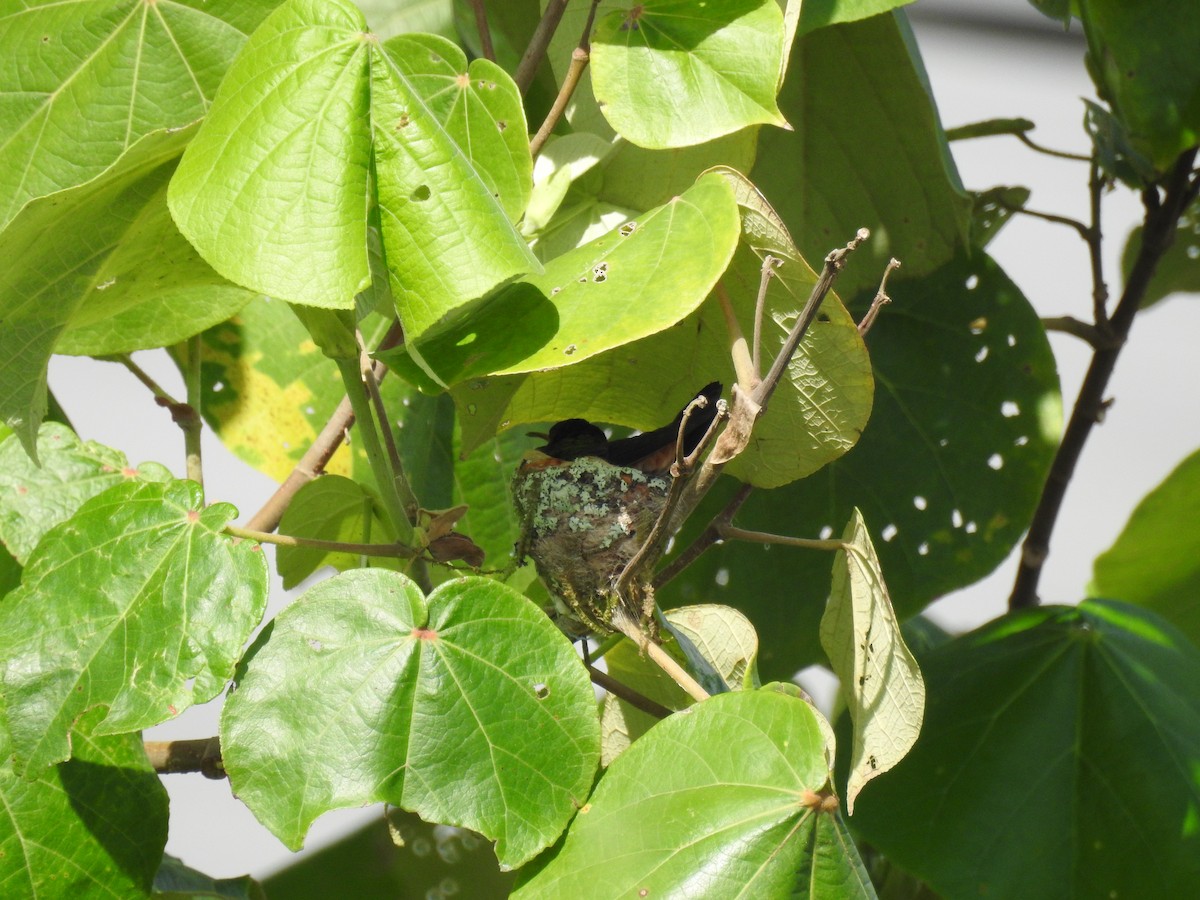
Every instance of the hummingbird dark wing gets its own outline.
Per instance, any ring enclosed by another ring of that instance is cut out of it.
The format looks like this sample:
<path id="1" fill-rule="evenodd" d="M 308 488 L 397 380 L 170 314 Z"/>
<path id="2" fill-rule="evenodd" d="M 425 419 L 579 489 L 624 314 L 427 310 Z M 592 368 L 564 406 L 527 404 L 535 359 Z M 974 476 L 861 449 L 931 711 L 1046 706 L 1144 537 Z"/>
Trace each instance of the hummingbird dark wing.
<path id="1" fill-rule="evenodd" d="M 607 459 L 608 440 L 603 430 L 585 419 L 575 418 L 561 421 L 552 426 L 546 436 L 548 442 L 537 450 L 549 456 L 567 461 L 572 461 L 585 456 L 596 456 Z"/>
<path id="2" fill-rule="evenodd" d="M 666 471 L 674 460 L 676 439 L 689 401 L 672 422 L 660 428 L 629 438 L 608 442 L 606 460 L 615 465 L 640 468 L 648 472 Z M 717 401 L 722 391 L 722 385 L 718 382 L 711 382 L 696 395 L 705 397 L 708 402 L 704 408 L 694 410 L 688 420 L 684 436 L 684 454 L 691 454 L 715 418 Z"/>

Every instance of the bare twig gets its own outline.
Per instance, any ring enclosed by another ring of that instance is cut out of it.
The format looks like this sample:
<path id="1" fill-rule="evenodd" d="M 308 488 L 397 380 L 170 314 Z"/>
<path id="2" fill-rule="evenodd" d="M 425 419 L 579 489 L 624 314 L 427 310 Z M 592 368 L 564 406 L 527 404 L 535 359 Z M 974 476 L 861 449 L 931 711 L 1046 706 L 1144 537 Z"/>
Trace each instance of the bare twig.
<path id="1" fill-rule="evenodd" d="M 491 34 L 488 24 L 485 0 L 470 0 L 470 4 L 473 10 L 477 29 L 479 36 L 484 57 L 492 62 L 496 62 L 496 57 Z"/>
<path id="2" fill-rule="evenodd" d="M 393 482 L 410 521 L 415 521 L 419 502 L 404 473 L 404 468 L 399 452 L 394 428 L 386 408 L 380 389 L 379 379 L 375 377 L 373 365 L 360 333 L 357 336 L 360 349 L 360 369 L 362 380 L 367 390 L 378 421 L 393 475 Z"/>
<path id="3" fill-rule="evenodd" d="M 189 338 L 185 346 L 185 359 L 183 371 L 187 401 L 183 402 L 176 399 L 163 388 L 127 354 L 117 354 L 106 358 L 121 364 L 153 393 L 156 404 L 166 409 L 184 435 L 186 477 L 203 486 L 203 474 L 201 456 L 201 436 L 203 424 L 200 413 L 201 397 L 200 368 L 200 335 Z"/>
<path id="4" fill-rule="evenodd" d="M 198 772 L 211 779 L 224 779 L 226 775 L 222 760 L 218 737 L 169 741 L 144 741 L 144 748 L 151 765 L 158 774 L 173 774 Z"/>
<path id="5" fill-rule="evenodd" d="M 670 716 L 673 711 L 629 687 L 601 670 L 588 663 L 586 667 L 592 682 L 638 709 L 650 715 L 660 719 Z"/>
<path id="6" fill-rule="evenodd" d="M 997 200 L 997 204 L 1015 214 L 1022 214 L 1045 221 L 1070 227 L 1078 233 L 1086 243 L 1090 237 L 1090 230 L 1088 226 L 1076 219 L 1051 213 L 1047 213 L 1030 209 L 1027 207 L 1005 203 L 1001 200 Z"/>
<path id="7" fill-rule="evenodd" d="M 542 17 L 519 64 L 514 76 L 514 80 L 523 96 L 528 92 L 566 8 L 568 0 L 550 0 Z"/>
<path id="8" fill-rule="evenodd" d="M 1101 214 L 1102 198 L 1105 182 L 1097 162 L 1093 159 L 1091 163 L 1089 177 L 1090 227 L 1085 238 L 1088 245 L 1093 287 L 1093 319 L 1096 328 L 1105 336 L 1111 338 L 1108 326 L 1107 304 L 1109 299 L 1108 290 L 1103 271 Z"/>
<path id="9" fill-rule="evenodd" d="M 901 266 L 900 262 L 892 257 L 888 263 L 882 276 L 878 290 L 867 312 L 858 324 L 859 335 L 865 336 L 873 325 L 882 307 L 890 303 L 892 298 L 886 293 L 886 283 L 890 273 Z"/>
<path id="10" fill-rule="evenodd" d="M 530 143 L 531 155 L 536 158 L 563 114 L 575 90 L 590 59 L 590 36 L 599 0 L 592 0 L 587 21 L 578 45 L 573 52 L 569 68 L 562 85 L 549 113 Z"/>
<path id="11" fill-rule="evenodd" d="M 754 543 L 765 544 L 782 545 L 800 549 L 810 549 L 826 551 L 846 550 L 848 545 L 844 541 L 835 539 L 808 539 L 748 530 L 733 526 L 729 524 L 720 528 L 720 535 L 721 539 L 740 540 Z"/>
<path id="12" fill-rule="evenodd" d="M 1046 317 L 1041 320 L 1044 328 L 1048 331 L 1055 331 L 1072 335 L 1079 338 L 1095 348 L 1111 345 L 1113 341 L 1112 335 L 1090 323 L 1068 316 L 1060 317 Z"/>
<path id="13" fill-rule="evenodd" d="M 1192 177 L 1197 151 L 1193 148 L 1180 156 L 1163 182 L 1162 188 L 1152 187 L 1143 193 L 1144 216 L 1141 243 L 1121 297 L 1109 321 L 1113 342 L 1096 349 L 1075 403 L 1061 443 L 1053 461 L 1023 546 L 1017 575 L 1009 601 L 1010 610 L 1038 604 L 1037 586 L 1049 549 L 1049 544 L 1066 490 L 1088 437 L 1104 412 L 1104 395 L 1121 349 L 1128 335 L 1159 262 L 1174 240 L 1179 219 L 1195 200 L 1200 189 L 1200 178 Z"/>
<path id="14" fill-rule="evenodd" d="M 1089 156 L 1051 149 L 1032 140 L 1026 132 L 1018 132 L 1013 135 L 1023 143 L 1037 152 L 1054 157 L 1075 161 L 1080 161 L 1087 162 L 1091 160 Z"/>
<path id="15" fill-rule="evenodd" d="M 723 510 L 717 514 L 701 534 L 668 565 L 658 572 L 653 580 L 653 586 L 656 590 L 664 585 L 689 566 L 710 547 L 719 542 L 722 528 L 730 523 L 737 512 L 753 490 L 753 486 L 749 484 L 742 484 L 737 492 Z"/>
<path id="16" fill-rule="evenodd" d="M 759 288 L 756 300 L 753 324 L 752 355 L 752 363 L 754 374 L 756 379 L 761 376 L 761 339 L 766 297 L 770 280 L 774 274 L 775 268 L 783 264 L 783 260 L 766 254 L 762 263 Z"/>
<path id="17" fill-rule="evenodd" d="M 744 391 L 752 390 L 759 380 L 760 373 L 736 316 L 730 297 L 722 281 L 717 281 L 714 291 L 723 314 L 730 341 L 730 353 L 738 383 Z"/>

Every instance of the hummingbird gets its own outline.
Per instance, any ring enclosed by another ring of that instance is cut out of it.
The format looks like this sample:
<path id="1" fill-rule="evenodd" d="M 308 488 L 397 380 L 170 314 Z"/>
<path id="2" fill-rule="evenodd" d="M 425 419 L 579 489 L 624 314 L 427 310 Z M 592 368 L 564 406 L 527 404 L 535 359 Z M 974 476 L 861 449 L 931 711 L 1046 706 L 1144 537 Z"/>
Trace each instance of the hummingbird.
<path id="1" fill-rule="evenodd" d="M 660 474 L 668 471 L 675 459 L 677 438 L 689 401 L 670 423 L 654 430 L 626 438 L 610 441 L 602 429 L 585 419 L 575 418 L 560 421 L 553 425 L 547 434 L 529 433 L 548 442 L 537 450 L 553 458 L 570 461 L 589 456 L 602 459 L 613 465 L 639 469 L 648 474 Z M 695 395 L 707 399 L 707 406 L 693 410 L 684 433 L 684 454 L 692 453 L 716 416 L 716 404 L 722 390 L 720 382 L 711 382 Z"/>

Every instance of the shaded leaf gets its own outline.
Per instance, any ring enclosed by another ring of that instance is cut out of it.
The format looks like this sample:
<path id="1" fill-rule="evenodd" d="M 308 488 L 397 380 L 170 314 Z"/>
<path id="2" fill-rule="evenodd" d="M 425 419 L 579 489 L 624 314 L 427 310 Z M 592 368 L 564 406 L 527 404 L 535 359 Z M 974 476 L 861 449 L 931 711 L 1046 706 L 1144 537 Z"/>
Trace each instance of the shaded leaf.
<path id="1" fill-rule="evenodd" d="M 201 900 L 208 897 L 217 900 L 267 900 L 261 885 L 248 876 L 234 878 L 216 879 L 190 868 L 177 858 L 166 854 L 154 879 L 154 896 L 168 898 L 172 900 Z"/>
<path id="2" fill-rule="evenodd" d="M 570 643 L 538 608 L 506 586 L 475 577 L 443 583 L 427 600 L 405 576 L 377 569 L 358 569 L 320 583 L 280 614 L 251 650 L 247 667 L 224 709 L 221 732 L 224 761 L 235 792 L 287 846 L 298 848 L 313 819 L 331 809 L 382 800 L 414 811 L 427 820 L 470 827 L 497 841 L 497 856 L 506 868 L 521 865 L 556 838 L 590 789 L 600 742 L 591 685 Z M 281 777 L 295 788 L 278 791 Z M 313 693 L 314 678 L 323 690 Z"/>
<path id="3" fill-rule="evenodd" d="M 1200 778 L 1193 760 L 1200 741 L 1200 650 L 1149 611 L 1106 601 L 1088 601 L 1077 608 L 1042 608 L 1016 612 L 935 650 L 921 659 L 930 695 L 925 724 L 913 752 L 861 796 L 853 822 L 860 834 L 943 896 L 972 896 L 985 884 L 991 897 L 1128 896 L 1154 900 L 1186 896 L 1200 878 L 1200 834 L 1193 826 L 1200 803 Z"/>
<path id="4" fill-rule="evenodd" d="M 394 532 L 372 494 L 356 482 L 338 475 L 326 475 L 304 485 L 297 491 L 284 513 L 279 526 L 280 533 L 298 537 L 340 542 L 384 544 L 396 540 Z M 372 557 L 366 561 L 359 555 L 304 546 L 280 546 L 276 551 L 277 567 L 285 589 L 293 588 L 323 565 L 342 571 L 366 565 L 396 568 L 402 562 L 395 559 Z"/>
<path id="5" fill-rule="evenodd" d="M 1180 153 L 1200 142 L 1200 60 L 1194 50 L 1200 42 L 1200 9 L 1194 4 L 1160 0 L 1132 5 L 1116 0 L 1078 0 L 1079 12 L 1088 45 L 1087 65 L 1100 96 L 1110 104 L 1113 113 L 1123 125 L 1135 149 L 1148 157 L 1159 171 L 1166 170 Z"/>
<path id="6" fill-rule="evenodd" d="M 7 5 L 0 17 L 0 94 L 6 97 L 0 114 L 0 229 L 28 200 L 82 184 L 101 174 L 145 135 L 166 128 L 179 128 L 204 116 L 231 59 L 260 20 L 277 4 L 277 0 L 195 0 L 159 5 L 130 0 L 84 0 L 67 4 L 47 0 Z M 86 110 L 87 140 L 79 140 L 79 111 Z"/>
<path id="7" fill-rule="evenodd" d="M 1187 458 L 1140 502 L 1113 545 L 1095 560 L 1090 596 L 1118 599 L 1151 609 L 1185 633 L 1194 642 L 1200 645 L 1200 454 L 1200 450 Z"/>
<path id="8" fill-rule="evenodd" d="M 829 602 L 820 626 L 821 643 L 841 684 L 855 730 L 846 791 L 847 813 L 853 816 L 855 800 L 868 781 L 890 770 L 907 754 L 917 739 L 925 706 L 925 686 L 915 659 L 905 645 L 867 528 L 857 508 L 842 536 L 844 546 L 835 557 Z"/>
<path id="9" fill-rule="evenodd" d="M 585 896 L 599 898 L 636 896 L 777 897 L 808 889 L 810 896 L 872 896 L 870 886 L 853 843 L 836 813 L 836 799 L 825 792 L 829 777 L 822 736 L 813 711 L 804 701 L 772 690 L 725 693 L 697 705 L 691 713 L 663 720 L 613 762 L 569 830 L 565 842 L 513 894 L 518 898 Z"/>
<path id="10" fill-rule="evenodd" d="M 169 471 L 157 463 L 147 463 L 132 468 L 123 453 L 92 441 L 82 442 L 67 426 L 47 421 L 39 430 L 37 448 L 40 465 L 34 463 L 16 439 L 0 441 L 0 538 L 21 564 L 26 562 L 43 535 L 53 527 L 71 517 L 84 502 L 114 485 L 134 479 L 161 482 L 170 479 Z"/>
<path id="11" fill-rule="evenodd" d="M 76 729 L 72 737 L 75 753 L 71 761 L 21 777 L 14 772 L 11 757 L 13 748 L 4 730 L 0 727 L 0 893 L 7 897 L 81 897 L 144 898 L 148 893 L 167 838 L 168 798 L 163 785 L 147 761 L 140 734 L 103 737 L 91 736 L 88 726 L 99 718 L 93 714 Z"/>
<path id="12" fill-rule="evenodd" d="M 832 537 L 858 506 L 868 524 L 901 619 L 916 613 L 937 596 L 980 579 L 1003 560 L 1028 525 L 1059 437 L 1061 411 L 1054 360 L 1036 312 L 996 264 L 981 253 L 972 261 L 959 260 L 924 278 L 906 278 L 902 268 L 887 285 L 893 300 L 868 336 L 877 387 L 871 419 L 856 447 L 814 476 L 773 491 L 752 493 L 736 519 L 740 527 L 802 537 Z M 821 553 L 727 541 L 711 550 L 658 593 L 664 606 L 716 601 L 742 609 L 755 625 L 761 641 L 760 668 L 766 678 L 789 677 L 798 669 L 823 657 L 817 643 L 817 626 L 829 584 L 829 559 Z M 730 500 L 734 484 L 714 489 L 676 542 L 681 548 Z M 875 290 L 872 286 L 850 305 L 862 314 Z M 718 583 L 717 573 L 724 568 L 729 578 Z"/>
<path id="13" fill-rule="evenodd" d="M 856 21 L 874 16 L 908 4 L 913 0 L 804 0 L 800 5 L 799 34 L 802 35 L 825 26 Z"/>
<path id="14" fill-rule="evenodd" d="M 758 158 L 750 178 L 764 190 L 798 242 L 806 259 L 817 260 L 852 238 L 860 227 L 869 227 L 874 238 L 859 249 L 839 279 L 837 288 L 845 297 L 876 286 L 889 257 L 901 259 L 907 278 L 927 274 L 950 259 L 965 244 L 970 206 L 949 153 L 919 57 L 902 12 L 823 28 L 796 40 L 779 103 L 784 114 L 795 127 L 794 133 L 767 128 L 760 137 Z"/>
<path id="15" fill-rule="evenodd" d="M 181 230 L 217 270 L 236 282 L 290 302 L 347 310 L 370 282 L 366 211 L 372 198 L 377 199 L 392 292 L 409 336 L 416 336 L 448 312 L 516 274 L 540 268 L 483 179 L 439 123 L 396 58 L 367 33 L 362 15 L 348 0 L 290 0 L 274 12 L 254 34 L 231 67 L 212 108 L 171 182 L 169 206 Z"/>
<path id="16" fill-rule="evenodd" d="M 1147 308 L 1176 293 L 1200 294 L 1200 206 L 1194 203 L 1178 222 L 1173 242 L 1159 260 L 1142 301 L 1142 308 Z M 1131 232 L 1125 243 L 1121 259 L 1122 277 L 1127 281 L 1141 246 L 1142 227 L 1137 225 Z"/>
<path id="17" fill-rule="evenodd" d="M 201 488 L 192 482 L 122 483 L 89 500 L 72 517 L 50 531 L 28 560 L 22 585 L 0 604 L 0 659 L 4 659 L 3 686 L 13 750 L 20 767 L 35 770 L 71 756 L 68 734 L 75 721 L 89 709 L 104 708 L 91 733 L 98 735 L 133 731 L 170 719 L 194 703 L 214 698 L 230 677 L 245 640 L 262 616 L 268 587 L 266 565 L 258 545 L 235 542 L 218 532 L 237 512 L 229 503 L 203 507 Z"/>
<path id="18" fill-rule="evenodd" d="M 668 148 L 699 144 L 754 124 L 786 125 L 774 101 L 782 55 L 783 23 L 781 10 L 775 0 L 711 0 L 702 5 L 678 0 L 650 0 L 632 7 L 615 4 L 598 12 L 592 37 L 591 62 L 593 92 L 606 119 L 617 132 L 638 146 L 650 148 Z"/>
<path id="19" fill-rule="evenodd" d="M 1010 220 L 1016 210 L 1023 208 L 1029 199 L 1030 192 L 1027 188 L 1015 186 L 999 186 L 983 191 L 971 192 L 973 204 L 971 219 L 971 242 L 974 247 L 983 248 L 989 244 Z"/>

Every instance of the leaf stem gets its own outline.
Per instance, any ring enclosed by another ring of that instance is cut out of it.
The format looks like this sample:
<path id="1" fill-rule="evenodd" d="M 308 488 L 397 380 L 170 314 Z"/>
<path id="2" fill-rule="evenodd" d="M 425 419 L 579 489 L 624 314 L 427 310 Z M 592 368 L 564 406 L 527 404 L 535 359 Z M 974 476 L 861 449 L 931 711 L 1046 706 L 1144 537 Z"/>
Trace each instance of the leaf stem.
<path id="1" fill-rule="evenodd" d="M 531 155 L 536 158 L 563 114 L 577 86 L 590 59 L 590 36 L 599 0 L 592 0 L 586 24 L 577 47 L 573 50 L 570 65 L 558 94 L 546 118 L 530 143 Z"/>
<path id="2" fill-rule="evenodd" d="M 491 34 L 488 24 L 485 0 L 470 0 L 470 4 L 473 10 L 477 29 L 479 36 L 484 57 L 491 62 L 497 62 Z"/>
<path id="3" fill-rule="evenodd" d="M 708 699 L 710 695 L 684 668 L 659 645 L 650 640 L 643 631 L 639 622 L 635 621 L 624 607 L 618 606 L 614 612 L 612 619 L 613 626 L 632 641 L 639 649 L 674 680 L 676 684 L 694 699 L 700 701 Z"/>
<path id="4" fill-rule="evenodd" d="M 634 707 L 650 715 L 660 719 L 670 716 L 673 711 L 638 692 L 590 664 L 586 664 L 586 668 L 593 683 Z"/>
<path id="5" fill-rule="evenodd" d="M 222 531 L 234 537 L 281 546 L 294 547 L 306 547 L 332 552 L 342 552 L 364 556 L 395 558 L 413 558 L 415 554 L 412 548 L 398 542 L 385 544 L 377 544 L 333 541 L 259 531 L 234 525 L 226 525 Z"/>
<path id="6" fill-rule="evenodd" d="M 203 475 L 201 441 L 202 429 L 201 406 L 202 402 L 201 389 L 201 335 L 197 334 L 188 339 L 186 348 L 185 387 L 187 401 L 183 408 L 171 408 L 172 415 L 183 432 L 185 445 L 187 477 L 203 487 Z"/>
<path id="7" fill-rule="evenodd" d="M 1144 217 L 1141 243 L 1121 297 L 1108 323 L 1113 340 L 1096 348 L 1078 395 L 1060 445 L 1051 466 L 1023 546 L 1017 574 L 1009 601 L 1010 610 L 1039 604 L 1037 587 L 1049 550 L 1049 544 L 1065 494 L 1092 428 L 1101 420 L 1106 405 L 1104 395 L 1118 358 L 1159 262 L 1175 238 L 1178 221 L 1200 192 L 1200 178 L 1192 172 L 1198 150 L 1194 148 L 1180 155 L 1160 186 L 1152 186 L 1143 192 Z"/>
<path id="8" fill-rule="evenodd" d="M 730 523 L 735 515 L 754 489 L 751 484 L 742 484 L 737 492 L 724 509 L 715 516 L 701 534 L 668 565 L 658 572 L 653 580 L 653 587 L 657 590 L 683 571 L 710 547 L 720 541 L 722 528 Z"/>
<path id="9" fill-rule="evenodd" d="M 523 97 L 527 93 L 545 56 L 548 47 L 556 31 L 567 6 L 568 0 L 550 0 L 543 15 L 517 68 L 514 79 Z"/>

